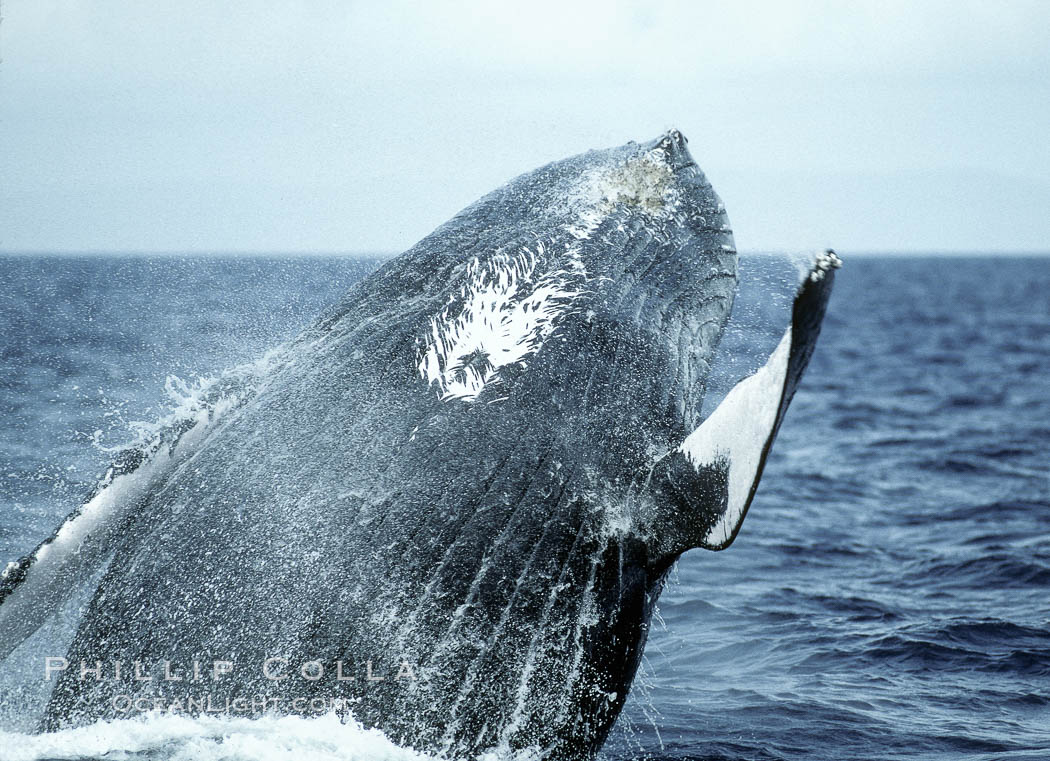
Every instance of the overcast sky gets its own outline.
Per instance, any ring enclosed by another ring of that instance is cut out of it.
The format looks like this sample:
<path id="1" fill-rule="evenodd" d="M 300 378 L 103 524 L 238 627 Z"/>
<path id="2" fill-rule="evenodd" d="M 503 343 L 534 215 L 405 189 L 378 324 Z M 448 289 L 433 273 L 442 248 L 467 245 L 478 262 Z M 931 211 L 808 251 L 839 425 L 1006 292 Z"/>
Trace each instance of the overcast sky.
<path id="1" fill-rule="evenodd" d="M 141 251 L 394 252 L 406 248 L 463 206 L 512 177 L 553 159 L 679 128 L 690 138 L 690 149 L 726 202 L 740 250 L 795 250 L 830 245 L 844 251 L 997 251 L 1050 249 L 1050 2 L 644 2 L 412 3 L 42 0 L 5 0 L 0 40 L 0 251 Z"/>

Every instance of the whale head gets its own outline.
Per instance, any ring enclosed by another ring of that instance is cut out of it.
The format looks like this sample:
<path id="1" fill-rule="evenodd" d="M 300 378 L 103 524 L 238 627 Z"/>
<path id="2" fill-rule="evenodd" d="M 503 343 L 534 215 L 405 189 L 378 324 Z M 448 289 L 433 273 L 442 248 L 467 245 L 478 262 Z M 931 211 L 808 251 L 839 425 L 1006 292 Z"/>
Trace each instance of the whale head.
<path id="1" fill-rule="evenodd" d="M 521 404 L 529 396 L 543 396 L 547 426 L 575 432 L 582 447 L 607 442 L 603 450 L 622 467 L 624 458 L 643 461 L 696 425 L 709 366 L 731 308 L 736 282 L 736 252 L 724 206 L 688 151 L 685 137 L 675 129 L 649 141 L 589 152 L 544 166 L 520 177 L 467 208 L 406 255 L 417 257 L 419 271 L 439 271 L 440 292 L 428 294 L 433 305 L 415 331 L 415 372 L 433 397 L 449 405 L 486 406 L 516 397 L 513 408 L 536 407 L 536 403 Z"/>

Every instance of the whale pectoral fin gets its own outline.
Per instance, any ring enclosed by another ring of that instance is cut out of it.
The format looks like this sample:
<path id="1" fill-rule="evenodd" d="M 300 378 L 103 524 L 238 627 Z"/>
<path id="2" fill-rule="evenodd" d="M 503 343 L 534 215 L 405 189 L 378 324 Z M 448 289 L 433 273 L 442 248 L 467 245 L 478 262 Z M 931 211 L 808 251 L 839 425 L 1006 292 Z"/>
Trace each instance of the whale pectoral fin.
<path id="1" fill-rule="evenodd" d="M 52 535 L 22 559 L 8 563 L 0 573 L 0 661 L 6 657 L 66 603 L 92 588 L 115 555 L 136 539 L 130 528 L 145 519 L 142 508 L 153 488 L 190 456 L 217 424 L 253 398 L 266 372 L 281 366 L 282 354 L 273 354 L 265 366 L 251 365 L 236 368 L 202 390 L 199 395 L 184 397 L 185 407 L 169 418 L 146 443 L 127 448 L 119 454 L 89 498 L 63 521 Z"/>
<path id="2" fill-rule="evenodd" d="M 662 513 L 656 527 L 662 556 L 674 557 L 686 550 L 697 547 L 721 551 L 733 542 L 754 496 L 772 443 L 813 351 L 832 288 L 835 269 L 842 264 L 832 251 L 820 255 L 799 288 L 793 306 L 792 321 L 766 365 L 737 384 L 699 428 L 654 465 L 648 481 Z"/>
<path id="3" fill-rule="evenodd" d="M 155 464 L 139 450 L 131 449 L 121 453 L 92 497 L 68 516 L 51 535 L 26 556 L 7 564 L 0 574 L 0 660 L 4 659 L 47 621 L 64 604 L 86 590 L 128 536 L 126 529 L 153 478 L 150 465 Z"/>
<path id="4" fill-rule="evenodd" d="M 162 430 L 150 448 L 132 447 L 121 452 L 89 499 L 70 514 L 51 535 L 26 556 L 7 564 L 0 574 L 0 660 L 4 659 L 46 622 L 66 603 L 89 590 L 117 552 L 135 536 L 128 529 L 140 516 L 140 508 L 149 490 L 183 456 L 184 439 L 208 428 L 211 418 L 204 415 L 195 427 L 188 419 L 180 419 Z"/>

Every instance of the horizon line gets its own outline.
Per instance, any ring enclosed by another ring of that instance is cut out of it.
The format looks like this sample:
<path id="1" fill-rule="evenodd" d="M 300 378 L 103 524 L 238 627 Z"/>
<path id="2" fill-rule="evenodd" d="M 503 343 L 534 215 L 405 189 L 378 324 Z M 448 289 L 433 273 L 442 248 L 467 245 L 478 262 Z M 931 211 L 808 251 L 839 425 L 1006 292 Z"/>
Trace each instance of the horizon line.
<path id="1" fill-rule="evenodd" d="M 402 251 L 304 250 L 242 250 L 232 249 L 200 250 L 156 249 L 150 250 L 128 249 L 0 249 L 0 257 L 142 257 L 190 257 L 213 258 L 249 257 L 266 258 L 309 258 L 387 259 L 397 257 Z M 1010 257 L 1023 258 L 1050 257 L 1050 249 L 997 249 L 989 250 L 969 249 L 841 249 L 834 249 L 841 255 L 852 257 L 909 257 L 979 258 Z M 791 249 L 742 249 L 737 252 L 743 256 L 792 256 L 810 252 L 807 248 Z"/>

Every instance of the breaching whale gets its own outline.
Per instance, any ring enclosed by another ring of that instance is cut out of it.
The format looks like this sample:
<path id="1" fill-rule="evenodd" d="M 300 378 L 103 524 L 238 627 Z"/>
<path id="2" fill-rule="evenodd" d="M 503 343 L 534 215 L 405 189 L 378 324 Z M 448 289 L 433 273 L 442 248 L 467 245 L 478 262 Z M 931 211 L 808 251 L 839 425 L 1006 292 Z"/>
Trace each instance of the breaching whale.
<path id="1" fill-rule="evenodd" d="M 723 549 L 734 540 L 754 495 L 767 455 L 815 344 L 839 260 L 831 251 L 818 256 L 797 291 L 790 324 L 764 368 L 739 383 L 705 421 L 700 415 L 708 371 L 731 310 L 736 284 L 736 251 L 724 207 L 675 130 L 652 141 L 591 152 L 543 166 L 484 197 L 367 278 L 259 370 L 231 373 L 151 443 L 122 455 L 88 501 L 31 554 L 8 565 L 0 585 L 0 657 L 6 657 L 77 589 L 90 584 L 88 602 L 64 657 L 52 660 L 55 682 L 42 726 L 54 728 L 122 715 L 120 700 L 131 697 L 186 709 L 205 694 L 213 706 L 241 700 L 287 712 L 296 697 L 346 698 L 355 717 L 408 745 L 452 758 L 473 758 L 487 750 L 533 750 L 545 758 L 589 758 L 599 750 L 624 703 L 643 650 L 653 608 L 672 563 L 689 548 Z"/>

